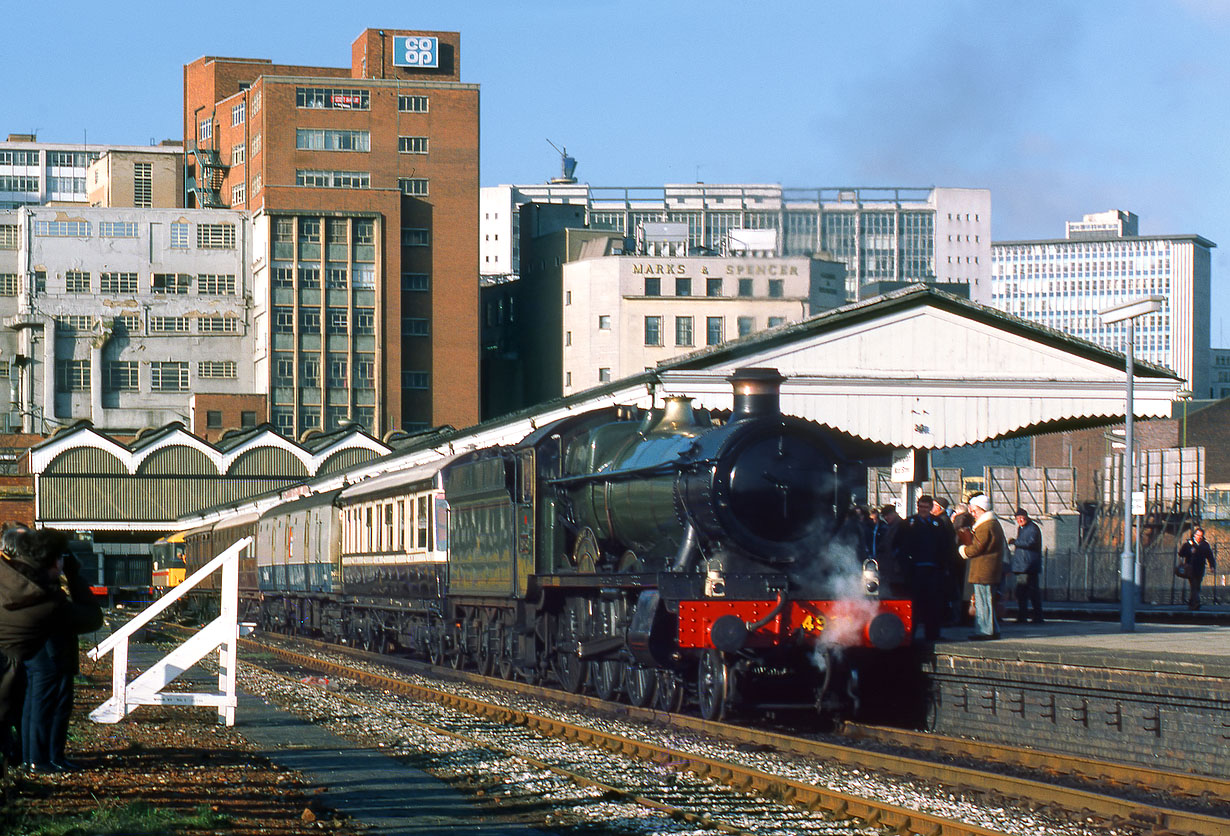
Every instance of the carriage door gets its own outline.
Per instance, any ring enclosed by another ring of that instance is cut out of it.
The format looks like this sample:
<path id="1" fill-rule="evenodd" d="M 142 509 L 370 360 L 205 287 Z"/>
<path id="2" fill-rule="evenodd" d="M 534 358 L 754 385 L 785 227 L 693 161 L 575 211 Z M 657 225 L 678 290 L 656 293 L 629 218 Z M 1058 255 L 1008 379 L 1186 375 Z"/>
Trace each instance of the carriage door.
<path id="1" fill-rule="evenodd" d="M 535 451 L 531 448 L 517 453 L 517 494 L 514 505 L 515 512 L 516 548 L 514 579 L 517 597 L 524 597 L 528 591 L 529 576 L 533 573 L 535 564 L 534 556 L 535 490 L 536 482 Z"/>

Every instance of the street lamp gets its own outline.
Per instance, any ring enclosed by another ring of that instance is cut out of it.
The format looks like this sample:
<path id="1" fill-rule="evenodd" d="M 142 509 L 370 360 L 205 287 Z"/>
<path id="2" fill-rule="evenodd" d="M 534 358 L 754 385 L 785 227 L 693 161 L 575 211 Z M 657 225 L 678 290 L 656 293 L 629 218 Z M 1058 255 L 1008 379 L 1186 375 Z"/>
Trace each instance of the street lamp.
<path id="1" fill-rule="evenodd" d="M 1133 547 L 1132 534 L 1133 452 L 1134 321 L 1139 316 L 1160 311 L 1165 299 L 1160 295 L 1151 295 L 1115 305 L 1100 311 L 1099 316 L 1107 325 L 1127 321 L 1126 360 L 1125 444 L 1123 470 L 1124 522 L 1123 532 L 1124 542 L 1120 565 L 1121 586 L 1120 593 L 1120 632 L 1134 632 L 1136 604 L 1141 568 Z"/>

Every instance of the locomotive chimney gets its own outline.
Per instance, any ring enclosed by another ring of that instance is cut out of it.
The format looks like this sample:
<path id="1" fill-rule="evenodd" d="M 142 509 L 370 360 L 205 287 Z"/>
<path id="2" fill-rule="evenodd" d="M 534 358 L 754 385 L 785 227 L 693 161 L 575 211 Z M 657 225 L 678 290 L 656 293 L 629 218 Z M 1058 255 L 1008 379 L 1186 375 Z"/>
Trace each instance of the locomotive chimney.
<path id="1" fill-rule="evenodd" d="M 780 410 L 780 387 L 785 378 L 776 369 L 751 367 L 738 369 L 728 379 L 733 388 L 733 407 L 731 421 L 764 415 L 778 414 Z"/>

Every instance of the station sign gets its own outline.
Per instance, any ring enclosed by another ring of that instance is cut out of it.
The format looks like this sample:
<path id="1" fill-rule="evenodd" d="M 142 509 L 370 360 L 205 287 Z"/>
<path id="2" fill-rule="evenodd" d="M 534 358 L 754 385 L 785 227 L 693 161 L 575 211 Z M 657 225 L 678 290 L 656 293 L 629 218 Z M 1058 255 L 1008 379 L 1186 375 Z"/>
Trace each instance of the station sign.
<path id="1" fill-rule="evenodd" d="M 393 36 L 393 65 L 397 67 L 430 68 L 439 68 L 439 59 L 438 38 L 423 36 Z"/>
<path id="2" fill-rule="evenodd" d="M 1131 512 L 1133 516 L 1143 516 L 1146 512 L 1146 493 L 1143 491 L 1132 491 Z"/>
<path id="3" fill-rule="evenodd" d="M 909 449 L 893 451 L 890 480 L 895 483 L 925 482 L 928 477 L 928 458 L 926 450 Z"/>

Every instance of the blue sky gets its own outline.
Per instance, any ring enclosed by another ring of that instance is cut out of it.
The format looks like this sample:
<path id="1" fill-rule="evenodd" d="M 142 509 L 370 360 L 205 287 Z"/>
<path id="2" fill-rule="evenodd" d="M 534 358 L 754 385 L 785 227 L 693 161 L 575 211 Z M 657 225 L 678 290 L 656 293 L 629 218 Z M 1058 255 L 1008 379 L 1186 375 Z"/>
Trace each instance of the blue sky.
<path id="1" fill-rule="evenodd" d="M 667 182 L 776 182 L 789 186 L 959 186 L 991 188 L 995 240 L 1062 236 L 1064 220 L 1113 207 L 1137 212 L 1142 234 L 1199 233 L 1222 246 L 1214 250 L 1212 344 L 1230 347 L 1230 181 L 1226 138 L 1230 135 L 1230 4 L 1221 0 L 1158 0 L 1154 2 L 822 2 L 818 0 L 603 2 L 334 2 L 182 4 L 61 0 L 46 14 L 34 3 L 8 8 L 0 62 L 6 93 L 0 100 L 0 134 L 36 131 L 42 140 L 138 144 L 180 136 L 182 65 L 206 54 L 268 58 L 280 63 L 348 66 L 350 42 L 366 27 L 460 30 L 463 81 L 482 84 L 482 184 L 540 182 L 553 175 L 559 163 L 548 138 L 578 158 L 577 176 L 594 185 L 660 185 Z"/>

